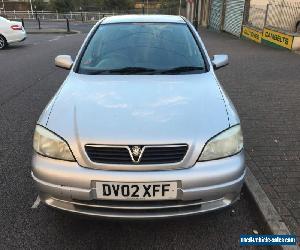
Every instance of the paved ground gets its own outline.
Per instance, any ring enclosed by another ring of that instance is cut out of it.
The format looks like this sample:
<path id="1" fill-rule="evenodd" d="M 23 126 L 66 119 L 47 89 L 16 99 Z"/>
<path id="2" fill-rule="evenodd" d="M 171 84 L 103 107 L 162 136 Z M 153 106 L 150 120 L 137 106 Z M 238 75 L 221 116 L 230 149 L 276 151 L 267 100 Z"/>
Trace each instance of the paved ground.
<path id="1" fill-rule="evenodd" d="M 266 193 L 292 233 L 300 236 L 300 118 L 300 56 L 285 50 L 281 50 L 237 39 L 227 34 L 201 30 L 202 35 L 211 55 L 219 53 L 227 53 L 230 57 L 230 65 L 217 73 L 224 86 L 238 110 L 241 120 L 245 139 L 247 155 L 247 164 L 251 169 Z"/>
<path id="2" fill-rule="evenodd" d="M 0 52 L 0 179 L 0 194 L 1 198 L 0 213 L 0 249 L 63 249 L 80 249 L 84 248 L 93 249 L 193 249 L 203 248 L 218 249 L 239 249 L 239 234 L 251 234 L 254 228 L 263 233 L 256 211 L 246 195 L 240 201 L 234 205 L 235 215 L 231 216 L 231 209 L 210 214 L 182 219 L 150 222 L 115 222 L 87 220 L 59 213 L 42 205 L 35 209 L 31 208 L 37 196 L 30 174 L 32 147 L 32 137 L 35 123 L 44 107 L 61 84 L 68 71 L 56 68 L 53 63 L 55 56 L 59 54 L 68 54 L 75 55 L 85 36 L 81 34 L 67 36 L 47 35 L 32 35 L 21 45 L 12 46 L 8 49 Z M 221 75 L 226 77 L 225 68 Z M 223 51 L 228 51 L 225 46 Z"/>
<path id="3" fill-rule="evenodd" d="M 42 20 L 40 21 L 41 27 L 41 31 L 45 31 L 51 29 L 63 29 L 67 30 L 67 25 L 66 21 L 46 21 Z M 87 33 L 91 28 L 93 26 L 93 22 L 88 22 L 84 23 L 76 21 L 70 21 L 69 23 L 71 31 L 72 30 L 74 30 L 79 31 L 83 33 Z M 25 20 L 24 23 L 25 28 L 30 30 L 33 29 L 38 29 L 38 22 L 34 20 Z"/>

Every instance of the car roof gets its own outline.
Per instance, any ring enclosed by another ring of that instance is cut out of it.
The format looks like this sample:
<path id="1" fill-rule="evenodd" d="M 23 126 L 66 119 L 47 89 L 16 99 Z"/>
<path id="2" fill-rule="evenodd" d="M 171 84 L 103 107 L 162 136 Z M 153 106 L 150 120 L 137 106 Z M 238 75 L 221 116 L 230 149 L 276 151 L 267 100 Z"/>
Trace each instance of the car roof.
<path id="1" fill-rule="evenodd" d="M 173 15 L 120 15 L 116 16 L 112 16 L 105 18 L 102 22 L 102 24 L 119 23 L 127 23 L 146 22 L 155 22 L 160 23 L 158 22 L 175 23 L 185 23 L 185 22 L 182 17 Z"/>

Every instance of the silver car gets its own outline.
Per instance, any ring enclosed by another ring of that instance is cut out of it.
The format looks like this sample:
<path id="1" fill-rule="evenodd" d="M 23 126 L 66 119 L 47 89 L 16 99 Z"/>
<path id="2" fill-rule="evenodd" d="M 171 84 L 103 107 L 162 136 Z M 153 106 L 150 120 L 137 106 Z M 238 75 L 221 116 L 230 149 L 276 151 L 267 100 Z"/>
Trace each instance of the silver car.
<path id="1" fill-rule="evenodd" d="M 224 55 L 217 55 L 210 59 L 196 30 L 185 18 L 177 16 L 151 15 L 130 15 L 104 18 L 95 25 L 87 37 L 74 63 L 69 55 L 56 56 L 55 65 L 70 70 L 68 77 L 43 112 L 37 123 L 34 135 L 34 146 L 32 176 L 38 188 L 41 201 L 52 207 L 76 213 L 95 216 L 121 218 L 150 218 L 180 216 L 206 212 L 226 207 L 237 201 L 244 181 L 245 171 L 242 134 L 239 120 L 236 110 L 217 79 L 214 70 L 228 64 L 228 57 Z"/>

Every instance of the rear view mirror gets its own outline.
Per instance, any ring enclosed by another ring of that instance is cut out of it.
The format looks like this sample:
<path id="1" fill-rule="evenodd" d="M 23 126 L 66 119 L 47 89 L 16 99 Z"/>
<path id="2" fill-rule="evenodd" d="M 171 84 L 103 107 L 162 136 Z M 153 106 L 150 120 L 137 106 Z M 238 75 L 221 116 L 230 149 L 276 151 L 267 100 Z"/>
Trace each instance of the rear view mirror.
<path id="1" fill-rule="evenodd" d="M 214 55 L 212 59 L 212 63 L 215 70 L 225 66 L 229 64 L 229 62 L 228 55 Z"/>
<path id="2" fill-rule="evenodd" d="M 63 68 L 68 70 L 71 69 L 72 65 L 73 65 L 73 61 L 71 57 L 72 56 L 66 55 L 60 55 L 55 58 L 55 65 L 58 67 Z"/>

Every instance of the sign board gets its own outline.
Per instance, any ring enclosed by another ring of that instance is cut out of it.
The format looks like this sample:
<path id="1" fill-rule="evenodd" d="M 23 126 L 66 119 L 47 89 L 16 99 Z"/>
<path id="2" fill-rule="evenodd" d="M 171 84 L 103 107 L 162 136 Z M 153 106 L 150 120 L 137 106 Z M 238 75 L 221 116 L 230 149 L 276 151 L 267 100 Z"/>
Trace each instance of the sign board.
<path id="1" fill-rule="evenodd" d="M 256 30 L 246 26 L 243 26 L 242 35 L 243 36 L 258 43 L 261 43 L 262 33 Z"/>
<path id="2" fill-rule="evenodd" d="M 293 36 L 278 32 L 272 30 L 267 28 L 264 28 L 262 38 L 267 41 L 277 45 L 288 49 L 292 49 L 293 40 Z"/>

